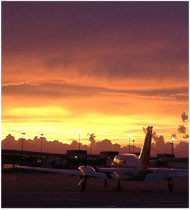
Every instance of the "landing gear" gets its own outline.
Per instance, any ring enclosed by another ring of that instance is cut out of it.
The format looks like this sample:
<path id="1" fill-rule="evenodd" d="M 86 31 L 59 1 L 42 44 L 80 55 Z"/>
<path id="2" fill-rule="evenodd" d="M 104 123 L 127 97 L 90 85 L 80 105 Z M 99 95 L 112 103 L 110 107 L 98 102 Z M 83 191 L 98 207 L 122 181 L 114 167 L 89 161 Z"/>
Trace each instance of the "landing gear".
<path id="1" fill-rule="evenodd" d="M 173 192 L 175 185 L 174 180 L 173 182 L 172 178 L 168 178 L 168 188 L 169 192 Z"/>
<path id="2" fill-rule="evenodd" d="M 81 178 L 78 184 L 79 187 L 81 187 L 81 191 L 83 191 L 83 193 L 86 189 L 87 181 L 86 183 L 86 178 L 84 177 L 82 178 Z"/>
<path id="3" fill-rule="evenodd" d="M 121 187 L 120 180 L 118 180 L 117 186 L 116 190 L 119 191 L 121 191 Z"/>
<path id="4" fill-rule="evenodd" d="M 105 179 L 104 182 L 104 188 L 107 188 L 107 179 Z"/>
<path id="5" fill-rule="evenodd" d="M 83 192 L 86 190 L 86 180 L 85 178 L 82 182 L 82 187 L 81 188 Z"/>

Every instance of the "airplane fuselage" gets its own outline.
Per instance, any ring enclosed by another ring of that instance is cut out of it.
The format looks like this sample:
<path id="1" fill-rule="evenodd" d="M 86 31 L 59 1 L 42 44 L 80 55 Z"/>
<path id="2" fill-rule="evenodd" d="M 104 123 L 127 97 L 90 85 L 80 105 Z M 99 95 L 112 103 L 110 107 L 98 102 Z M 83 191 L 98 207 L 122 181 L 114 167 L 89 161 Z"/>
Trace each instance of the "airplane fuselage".
<path id="1" fill-rule="evenodd" d="M 133 154 L 121 154 L 123 155 L 118 155 L 114 157 L 112 164 L 112 167 L 123 168 L 140 168 L 141 164 L 140 165 L 140 160 L 137 155 Z"/>

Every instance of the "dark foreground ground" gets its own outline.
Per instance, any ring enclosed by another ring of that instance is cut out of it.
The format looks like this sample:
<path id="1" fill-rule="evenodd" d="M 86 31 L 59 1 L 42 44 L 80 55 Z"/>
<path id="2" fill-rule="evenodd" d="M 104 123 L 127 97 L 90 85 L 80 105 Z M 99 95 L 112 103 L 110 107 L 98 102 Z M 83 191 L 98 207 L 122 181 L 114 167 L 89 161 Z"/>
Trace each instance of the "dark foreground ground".
<path id="1" fill-rule="evenodd" d="M 116 181 L 108 180 L 108 188 L 103 188 L 104 182 L 103 180 L 93 179 L 88 180 L 86 192 L 81 192 L 77 185 L 79 177 L 57 174 L 42 174 L 38 173 L 32 174 L 2 174 L 2 207 L 28 207 L 32 208 L 36 207 L 41 208 L 45 207 L 49 208 L 64 207 L 131 207 L 143 207 L 141 208 L 150 207 L 155 207 L 157 208 L 162 207 L 179 208 L 188 207 L 188 178 L 178 178 L 174 179 L 176 187 L 173 193 L 169 193 L 167 187 L 167 181 L 164 180 L 158 181 L 130 182 L 121 182 L 122 191 L 116 191 Z"/>

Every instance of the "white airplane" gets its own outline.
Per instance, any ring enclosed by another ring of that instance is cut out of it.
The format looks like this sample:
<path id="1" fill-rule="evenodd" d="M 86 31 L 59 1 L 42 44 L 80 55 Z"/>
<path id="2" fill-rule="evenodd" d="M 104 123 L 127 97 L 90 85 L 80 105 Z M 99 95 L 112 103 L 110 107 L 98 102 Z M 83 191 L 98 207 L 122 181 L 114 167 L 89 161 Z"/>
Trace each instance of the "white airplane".
<path id="1" fill-rule="evenodd" d="M 112 164 L 113 168 L 98 168 L 96 169 L 90 166 L 79 166 L 78 170 L 59 169 L 45 168 L 36 167 L 20 166 L 17 168 L 25 169 L 57 173 L 67 174 L 80 176 L 81 178 L 78 184 L 80 186 L 81 184 L 81 190 L 85 192 L 87 180 L 89 178 L 97 178 L 105 180 L 104 187 L 107 187 L 107 179 L 117 179 L 118 181 L 117 188 L 120 189 L 120 181 L 138 181 L 151 180 L 164 179 L 168 179 L 168 188 L 171 193 L 175 184 L 172 178 L 182 176 L 188 176 L 188 170 L 178 169 L 156 168 L 149 168 L 149 162 L 151 146 L 152 132 L 153 127 L 148 125 L 147 132 L 145 139 L 144 145 L 139 156 L 133 154 L 129 154 L 117 155 L 114 159 Z"/>

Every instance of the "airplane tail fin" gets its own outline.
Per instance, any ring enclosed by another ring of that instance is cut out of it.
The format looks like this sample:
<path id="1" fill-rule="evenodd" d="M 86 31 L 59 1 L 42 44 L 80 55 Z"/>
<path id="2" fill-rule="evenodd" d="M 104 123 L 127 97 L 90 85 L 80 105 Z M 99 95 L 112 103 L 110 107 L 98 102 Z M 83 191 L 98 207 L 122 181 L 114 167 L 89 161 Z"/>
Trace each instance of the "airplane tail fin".
<path id="1" fill-rule="evenodd" d="M 147 169 L 149 166 L 150 152 L 151 148 L 152 132 L 153 128 L 152 126 L 148 126 L 147 131 L 147 133 L 144 141 L 144 145 L 142 149 L 139 157 L 141 166 L 143 169 Z"/>

